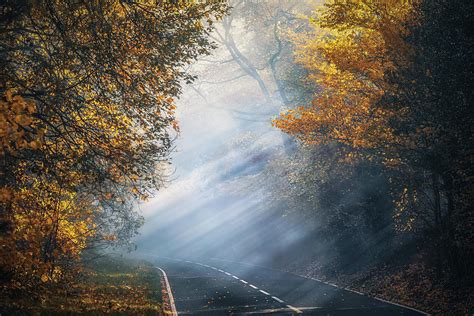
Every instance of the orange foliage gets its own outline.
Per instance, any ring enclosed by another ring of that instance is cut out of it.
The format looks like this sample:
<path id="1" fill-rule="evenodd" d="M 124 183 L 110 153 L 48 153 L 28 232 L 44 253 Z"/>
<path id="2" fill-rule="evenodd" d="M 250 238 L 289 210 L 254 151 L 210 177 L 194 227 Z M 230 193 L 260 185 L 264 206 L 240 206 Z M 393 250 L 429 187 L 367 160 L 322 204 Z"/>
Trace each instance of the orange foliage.
<path id="1" fill-rule="evenodd" d="M 314 33 L 295 38 L 298 44 L 297 59 L 309 72 L 308 79 L 314 81 L 321 89 L 310 105 L 290 110 L 274 120 L 274 125 L 284 131 L 308 143 L 328 143 L 336 141 L 357 149 L 384 149 L 387 145 L 399 142 L 389 125 L 390 120 L 402 114 L 392 109 L 379 106 L 383 96 L 396 90 L 386 79 L 386 74 L 398 67 L 403 67 L 409 64 L 411 49 L 403 40 L 408 24 L 414 21 L 414 2 L 398 1 L 363 1 L 354 0 L 345 2 L 329 1 L 319 12 L 318 19 L 311 21 Z"/>

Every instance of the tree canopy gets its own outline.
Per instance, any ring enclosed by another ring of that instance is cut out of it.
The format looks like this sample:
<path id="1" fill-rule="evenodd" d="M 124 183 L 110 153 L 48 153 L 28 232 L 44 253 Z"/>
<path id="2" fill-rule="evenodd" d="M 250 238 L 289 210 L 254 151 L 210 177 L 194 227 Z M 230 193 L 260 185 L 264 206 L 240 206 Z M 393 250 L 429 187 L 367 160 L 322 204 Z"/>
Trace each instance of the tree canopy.
<path id="1" fill-rule="evenodd" d="M 306 144 L 323 145 L 337 143 L 346 153 L 345 160 L 354 162 L 366 159 L 382 162 L 389 170 L 395 194 L 395 218 L 401 230 L 422 231 L 424 236 L 435 240 L 432 244 L 438 259 L 438 269 L 460 275 L 468 270 L 463 259 L 472 255 L 472 243 L 461 227 L 473 221 L 467 210 L 472 203 L 472 169 L 468 162 L 472 153 L 472 90 L 466 86 L 472 79 L 465 65 L 472 65 L 472 35 L 466 28 L 472 18 L 468 13 L 473 6 L 462 1 L 427 0 L 423 1 L 335 0 L 326 3 L 310 21 L 314 32 L 296 37 L 298 62 L 308 70 L 308 80 L 315 82 L 321 89 L 315 93 L 310 104 L 291 109 L 274 120 L 274 125 L 287 133 L 296 137 Z M 441 40 L 440 33 L 447 37 Z"/>
<path id="2" fill-rule="evenodd" d="M 24 283 L 12 282 L 20 287 L 61 278 L 65 272 L 62 268 L 80 255 L 82 250 L 102 242 L 118 240 L 125 241 L 134 235 L 142 220 L 133 207 L 135 200 L 145 200 L 163 185 L 173 136 L 178 130 L 174 101 L 180 94 L 182 84 L 190 82 L 195 78 L 184 71 L 184 66 L 214 48 L 208 37 L 214 22 L 225 14 L 226 7 L 220 3 L 198 4 L 184 2 L 128 1 L 115 0 L 95 1 L 23 1 L 3 1 L 1 9 L 0 52 L 1 56 L 0 91 L 2 97 L 0 105 L 1 167 L 0 175 L 1 257 L 2 275 L 15 281 L 28 280 Z"/>

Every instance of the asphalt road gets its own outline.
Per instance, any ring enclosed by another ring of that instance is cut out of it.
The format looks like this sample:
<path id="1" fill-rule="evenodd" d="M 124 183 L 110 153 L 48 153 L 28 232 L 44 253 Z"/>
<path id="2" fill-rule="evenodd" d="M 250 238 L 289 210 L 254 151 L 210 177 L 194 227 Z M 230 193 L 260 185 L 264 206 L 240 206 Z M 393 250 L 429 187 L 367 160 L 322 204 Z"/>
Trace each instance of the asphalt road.
<path id="1" fill-rule="evenodd" d="M 151 259 L 156 266 L 162 268 L 167 274 L 177 311 L 179 315 L 267 315 L 292 315 L 301 313 L 309 315 L 358 315 L 362 316 L 379 315 L 387 316 L 398 315 L 424 315 L 419 312 L 362 295 L 318 281 L 271 269 L 243 264 L 210 259 L 205 261 L 188 261 L 160 258 Z"/>

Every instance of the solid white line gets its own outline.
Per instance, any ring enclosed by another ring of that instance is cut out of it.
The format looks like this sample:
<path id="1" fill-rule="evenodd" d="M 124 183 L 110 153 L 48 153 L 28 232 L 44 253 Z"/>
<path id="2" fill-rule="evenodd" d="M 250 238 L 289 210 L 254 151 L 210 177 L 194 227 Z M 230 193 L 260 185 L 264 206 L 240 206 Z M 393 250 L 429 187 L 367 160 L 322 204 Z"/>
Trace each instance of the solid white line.
<path id="1" fill-rule="evenodd" d="M 421 313 L 421 314 L 429 316 L 430 314 L 426 312 L 406 305 L 400 304 L 380 298 L 373 296 L 348 288 L 344 288 L 332 283 L 327 282 L 316 278 L 311 277 L 307 277 L 302 275 L 291 273 L 293 274 L 303 278 L 314 280 L 331 286 L 351 292 L 355 293 L 359 295 L 368 297 L 382 302 L 401 307 Z"/>
<path id="2" fill-rule="evenodd" d="M 166 274 L 164 270 L 158 267 L 155 267 L 160 270 L 163 275 L 166 287 L 166 291 L 167 291 L 170 303 L 171 311 L 171 315 L 176 316 L 178 315 L 175 304 L 173 296 L 169 282 Z"/>
<path id="3" fill-rule="evenodd" d="M 348 288 L 344 288 L 332 283 L 327 282 L 316 278 L 304 276 L 299 274 L 281 270 L 277 269 L 272 269 L 264 266 L 251 264 L 235 261 L 216 258 L 210 258 L 218 261 L 223 261 L 242 264 L 245 265 L 263 268 L 265 269 L 274 270 L 282 272 L 286 272 L 306 279 L 310 279 L 329 285 L 337 288 L 342 289 L 355 293 L 359 295 L 364 296 L 378 300 L 383 302 L 401 307 L 418 312 L 424 315 L 432 315 L 428 313 L 419 309 L 414 308 L 409 306 L 397 303 L 390 301 L 374 296 L 354 290 Z M 292 308 L 292 305 L 288 305 L 289 308 Z"/>
<path id="4" fill-rule="evenodd" d="M 283 303 L 284 301 L 278 298 L 279 297 L 272 296 L 272 298 L 280 303 Z"/>
<path id="5" fill-rule="evenodd" d="M 380 301 L 394 305 L 405 308 L 418 312 L 419 312 L 425 315 L 429 315 L 431 314 L 422 311 L 415 308 L 414 308 L 407 306 L 392 302 L 379 298 L 375 297 L 371 297 L 373 298 L 379 301 Z"/>
<path id="6" fill-rule="evenodd" d="M 347 288 L 345 289 L 334 284 L 323 281 L 319 279 L 305 276 L 290 272 L 281 270 L 268 268 L 263 266 L 228 260 L 216 258 L 212 258 L 210 259 L 221 261 L 231 262 L 236 263 L 263 268 L 266 269 L 289 273 L 306 279 L 310 279 L 342 289 L 364 296 L 366 296 L 383 302 L 394 305 L 409 309 L 420 313 L 426 315 L 430 315 L 430 314 L 421 310 L 411 307 L 386 300 L 373 296 L 353 290 Z M 155 257 L 160 258 L 164 258 L 172 260 L 181 261 L 183 262 L 194 263 L 190 261 L 185 261 L 181 259 L 166 257 L 153 255 L 148 253 L 147 256 Z M 301 311 L 295 308 L 288 304 L 287 307 L 293 309 L 297 312 L 301 313 Z M 221 272 L 225 272 L 212 266 L 208 267 Z M 257 290 L 259 288 L 253 287 L 255 286 L 249 285 Z"/>
<path id="7" fill-rule="evenodd" d="M 288 305 L 286 306 L 294 311 L 294 312 L 299 313 L 304 313 L 302 311 L 290 305 Z"/>
<path id="8" fill-rule="evenodd" d="M 351 288 L 344 288 L 345 290 L 356 293 L 357 294 L 364 296 L 367 296 L 365 294 L 355 290 L 349 289 Z"/>
<path id="9" fill-rule="evenodd" d="M 263 290 L 259 290 L 260 292 L 266 295 L 271 295 L 269 293 Z"/>

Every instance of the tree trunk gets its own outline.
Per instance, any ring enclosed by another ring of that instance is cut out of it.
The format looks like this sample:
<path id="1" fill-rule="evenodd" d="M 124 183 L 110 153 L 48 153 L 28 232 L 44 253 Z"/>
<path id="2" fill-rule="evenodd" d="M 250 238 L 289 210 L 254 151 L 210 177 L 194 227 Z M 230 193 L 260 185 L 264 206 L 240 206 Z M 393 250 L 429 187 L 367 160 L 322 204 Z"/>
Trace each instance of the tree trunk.
<path id="1" fill-rule="evenodd" d="M 453 214 L 455 210 L 454 192 L 453 182 L 452 184 L 452 179 L 449 175 L 444 177 L 447 201 L 447 211 L 445 223 L 445 227 L 448 252 L 448 262 L 450 270 L 457 278 L 461 277 L 463 273 L 460 262 L 458 248 L 455 242 L 455 235 L 453 221 Z"/>
<path id="2" fill-rule="evenodd" d="M 443 232 L 441 222 L 441 198 L 439 184 L 439 179 L 438 175 L 434 172 L 432 172 L 432 184 L 433 196 L 434 200 L 433 203 L 434 225 L 434 229 L 435 249 L 434 249 L 436 261 L 436 272 L 438 277 L 441 277 L 443 268 L 443 262 L 445 257 L 446 251 L 443 241 Z"/>

